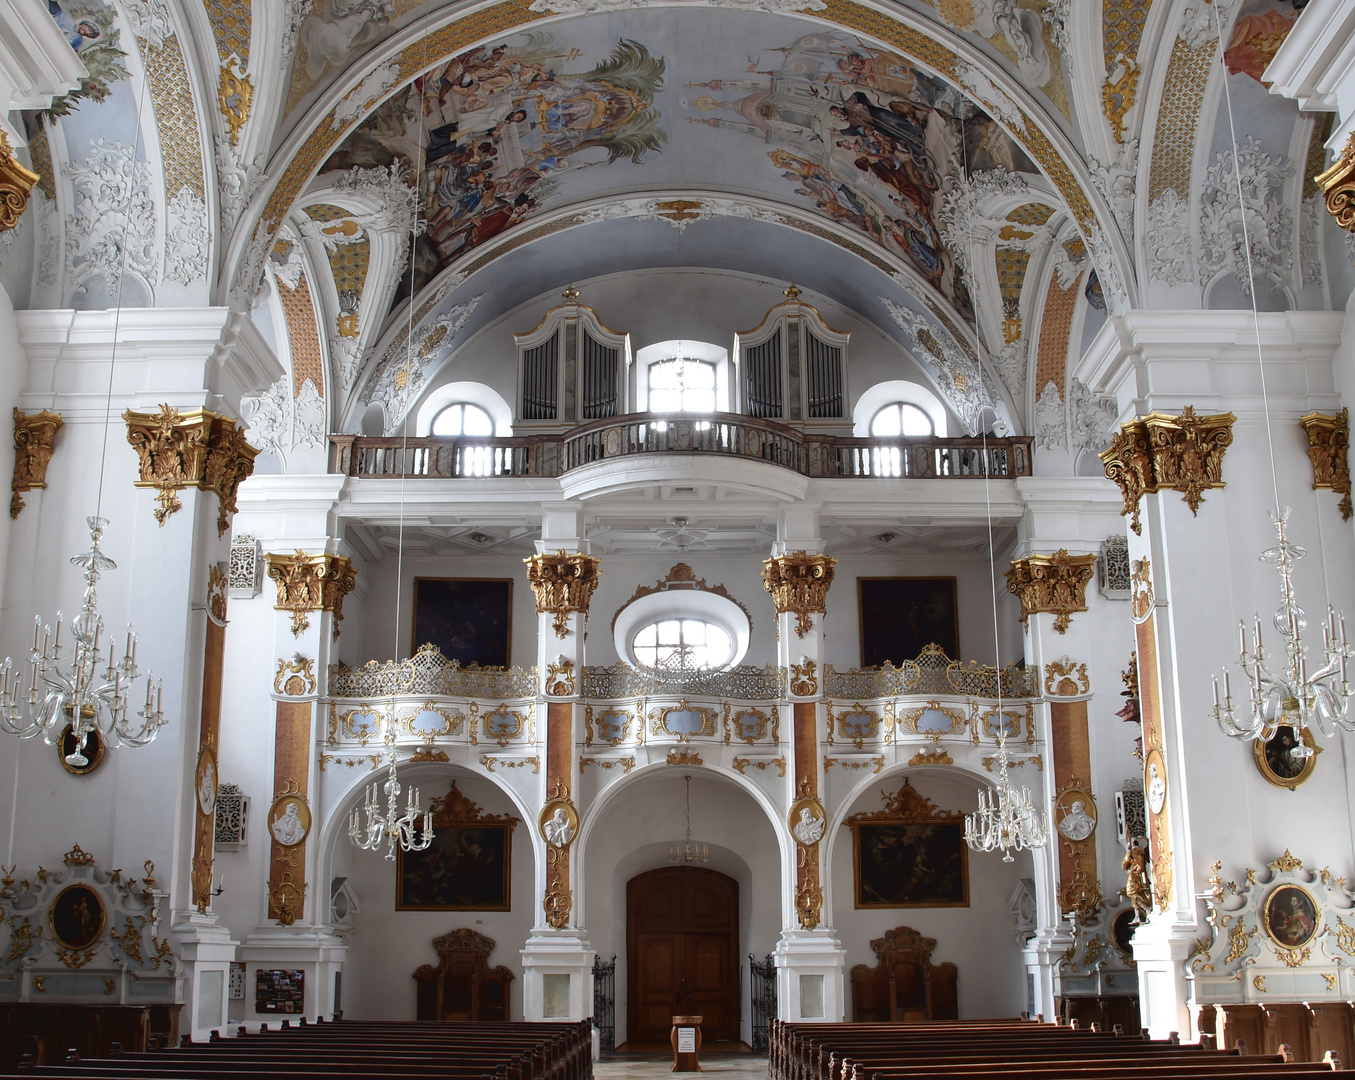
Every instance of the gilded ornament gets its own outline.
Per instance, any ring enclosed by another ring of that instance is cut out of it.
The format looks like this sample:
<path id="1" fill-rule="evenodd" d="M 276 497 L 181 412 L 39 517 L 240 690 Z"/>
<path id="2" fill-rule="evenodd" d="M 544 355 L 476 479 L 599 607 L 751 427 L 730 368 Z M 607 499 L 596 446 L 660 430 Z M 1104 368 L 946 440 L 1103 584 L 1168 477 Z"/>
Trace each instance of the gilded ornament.
<path id="1" fill-rule="evenodd" d="M 572 695 L 575 691 L 575 666 L 572 660 L 562 656 L 557 661 L 549 664 L 546 679 L 546 692 L 548 696 L 561 697 Z"/>
<path id="2" fill-rule="evenodd" d="M 1326 984 L 1328 990 L 1336 990 L 1337 979 L 1336 975 L 1331 973 L 1322 973 L 1322 976 Z"/>
<path id="3" fill-rule="evenodd" d="M 436 750 L 427 744 L 417 747 L 409 759 L 411 763 L 424 762 L 438 762 L 445 763 L 451 761 L 446 751 Z M 535 771 L 539 772 L 539 759 L 533 759 L 537 762 Z M 528 763 L 520 762 L 508 763 L 516 765 Z"/>
<path id="4" fill-rule="evenodd" d="M 1126 872 L 1125 894 L 1133 906 L 1135 923 L 1147 922 L 1152 906 L 1152 890 L 1148 879 L 1149 855 L 1145 846 L 1134 846 L 1128 850 L 1122 862 L 1122 867 Z"/>
<path id="5" fill-rule="evenodd" d="M 790 683 L 791 692 L 797 696 L 804 697 L 809 697 L 817 694 L 819 685 L 816 675 L 816 664 L 813 660 L 802 657 L 802 663 L 792 665 L 792 677 Z"/>
<path id="6" fill-rule="evenodd" d="M 637 764 L 634 756 L 616 759 L 580 758 L 580 770 L 588 766 L 596 766 L 603 769 L 609 770 L 619 766 L 623 769 L 623 774 L 628 774 Z"/>
<path id="7" fill-rule="evenodd" d="M 1345 924 L 1341 916 L 1337 915 L 1335 931 L 1339 948 L 1348 955 L 1355 957 L 1355 925 L 1349 926 Z"/>
<path id="8" fill-rule="evenodd" d="M 797 889 L 795 896 L 795 908 L 801 927 L 807 930 L 815 929 L 820 921 L 823 900 L 822 891 L 818 883 L 818 873 L 817 864 L 804 869 L 813 873 L 805 873 L 805 880 Z"/>
<path id="9" fill-rule="evenodd" d="M 219 626 L 224 627 L 227 623 L 227 602 L 228 576 L 225 561 L 209 565 L 209 574 L 207 590 L 207 612 L 210 619 Z"/>
<path id="10" fill-rule="evenodd" d="M 481 762 L 488 772 L 495 772 L 495 764 L 505 768 L 524 768 L 530 765 L 534 773 L 540 774 L 540 756 L 512 759 L 486 755 L 482 755 Z M 431 756 L 421 759 L 416 755 L 410 760 L 448 760 L 447 755 L 441 752 L 440 759 Z"/>
<path id="11" fill-rule="evenodd" d="M 229 528 L 228 514 L 235 512 L 238 485 L 251 474 L 258 451 L 249 445 L 236 421 L 202 408 L 182 412 L 164 403 L 158 413 L 123 412 L 128 431 L 128 441 L 138 452 L 140 476 L 135 486 L 157 488 L 160 507 L 154 514 L 161 527 L 182 505 L 176 492 L 191 487 L 216 492 L 219 502 L 218 530 L 221 535 Z"/>
<path id="12" fill-rule="evenodd" d="M 242 69 L 237 58 L 233 56 L 221 67 L 218 94 L 218 105 L 227 127 L 232 145 L 238 144 L 240 132 L 249 118 L 252 101 L 253 86 L 250 77 Z"/>
<path id="13" fill-rule="evenodd" d="M 746 775 L 747 769 L 751 767 L 763 771 L 771 767 L 776 767 L 781 777 L 786 777 L 787 761 L 785 757 L 759 760 L 737 757 L 732 758 L 732 767 L 742 775 Z"/>
<path id="14" fill-rule="evenodd" d="M 1140 67 L 1134 59 L 1122 53 L 1115 56 L 1111 62 L 1107 76 L 1102 88 L 1103 105 L 1106 117 L 1110 121 L 1116 141 L 1122 144 L 1125 140 L 1125 118 L 1135 101 L 1136 91 L 1141 72 Z"/>
<path id="15" fill-rule="evenodd" d="M 553 627 L 558 637 L 563 639 L 568 633 L 567 622 L 569 614 L 580 613 L 586 618 L 593 593 L 600 578 L 599 560 L 592 556 L 580 553 L 569 554 L 562 548 L 553 555 L 536 555 L 525 560 L 529 582 L 535 595 L 537 614 L 554 613 Z"/>
<path id="16" fill-rule="evenodd" d="M 1301 733 L 1301 738 L 1296 738 L 1293 728 L 1287 725 L 1281 725 L 1270 739 L 1255 738 L 1252 743 L 1253 755 L 1258 771 L 1268 783 L 1294 791 L 1309 779 L 1315 770 L 1318 755 L 1322 753 L 1324 748 L 1318 745 L 1310 729 L 1305 727 Z M 1309 752 L 1307 756 L 1296 761 L 1290 754 L 1299 745 L 1306 746 Z"/>
<path id="17" fill-rule="evenodd" d="M 954 761 L 947 751 L 937 748 L 929 750 L 922 750 L 914 754 L 907 763 L 910 768 L 924 765 L 953 765 Z"/>
<path id="18" fill-rule="evenodd" d="M 1339 414 L 1331 415 L 1314 412 L 1301 417 L 1299 422 L 1305 431 L 1309 442 L 1308 453 L 1313 469 L 1313 489 L 1328 488 L 1342 497 L 1338 507 L 1344 521 L 1352 517 L 1351 479 L 1348 461 L 1349 435 L 1349 409 L 1343 407 Z"/>
<path id="19" fill-rule="evenodd" d="M 1281 872 L 1290 872 L 1299 869 L 1303 867 L 1302 861 L 1292 855 L 1288 848 L 1284 853 L 1270 864 L 1270 869 Z"/>
<path id="20" fill-rule="evenodd" d="M 14 229 L 25 210 L 32 190 L 40 178 L 39 174 L 28 169 L 15 158 L 12 148 L 4 131 L 0 129 L 0 233 Z"/>
<path id="21" fill-rule="evenodd" d="M 11 518 L 16 518 L 25 504 L 21 496 L 24 491 L 46 488 L 46 471 L 54 450 L 54 439 L 57 430 L 63 426 L 62 415 L 44 410 L 33 414 L 26 414 L 17 408 L 13 409 L 15 458 L 12 483 Z M 0 130 L 0 140 L 4 136 Z"/>
<path id="22" fill-rule="evenodd" d="M 709 586 L 705 579 L 697 579 L 691 567 L 684 563 L 678 563 L 672 567 L 666 578 L 660 579 L 652 586 L 638 586 L 633 594 L 617 611 L 612 620 L 613 629 L 621 613 L 631 604 L 645 596 L 661 593 L 673 593 L 685 591 L 696 591 L 709 592 L 729 600 L 739 606 L 747 617 L 751 626 L 752 618 L 746 607 L 728 592 L 724 585 Z"/>
<path id="23" fill-rule="evenodd" d="M 685 749 L 681 750 L 674 749 L 668 753 L 666 763 L 670 765 L 703 765 L 704 763 L 698 752 Z"/>
<path id="24" fill-rule="evenodd" d="M 1178 417 L 1154 412 L 1142 418 L 1149 437 L 1157 486 L 1181 491 L 1193 514 L 1197 513 L 1205 489 L 1225 487 L 1221 477 L 1222 461 L 1225 450 L 1232 442 L 1232 425 L 1236 418 L 1232 413 L 1197 416 L 1193 406 L 1185 406 Z"/>
<path id="25" fill-rule="evenodd" d="M 338 624 L 342 619 L 343 597 L 355 588 L 357 571 L 349 558 L 324 552 L 310 554 L 298 548 L 293 555 L 267 553 L 268 576 L 277 583 L 277 600 L 275 610 L 292 612 L 292 633 L 296 638 L 310 626 L 308 612 L 328 611 L 334 614 L 334 638 L 339 636 Z"/>
<path id="26" fill-rule="evenodd" d="M 1090 684 L 1086 662 L 1080 663 L 1066 657 L 1046 665 L 1044 687 L 1046 695 L 1068 697 L 1090 694 Z"/>
<path id="27" fill-rule="evenodd" d="M 314 659 L 302 656 L 299 652 L 295 652 L 290 661 L 279 657 L 274 683 L 274 689 L 276 693 L 294 697 L 315 692 L 317 683 L 314 668 Z M 337 720 L 331 703 L 331 718 Z"/>
<path id="28" fill-rule="evenodd" d="M 1132 420 L 1121 425 L 1121 430 L 1114 435 L 1110 446 L 1098 455 L 1104 463 L 1104 474 L 1120 488 L 1123 501 L 1122 515 L 1131 515 L 1131 527 L 1136 534 L 1141 534 L 1140 501 L 1143 495 L 1157 490 L 1147 432 L 1140 420 Z"/>
<path id="29" fill-rule="evenodd" d="M 1152 610 L 1154 599 L 1150 560 L 1146 557 L 1132 562 L 1131 589 L 1131 610 L 1135 623 L 1142 623 Z M 1138 700 L 1137 683 L 1137 663 L 1136 658 L 1134 667 L 1135 675 L 1134 700 Z"/>
<path id="30" fill-rule="evenodd" d="M 856 770 L 862 769 L 874 766 L 873 773 L 877 774 L 882 770 L 885 763 L 885 756 L 881 755 L 863 760 L 852 760 L 828 756 L 824 757 L 823 764 L 825 773 L 834 766 Z"/>
<path id="31" fill-rule="evenodd" d="M 1257 933 L 1257 929 L 1247 930 L 1245 923 L 1242 919 L 1238 919 L 1229 930 L 1229 950 L 1224 959 L 1225 965 L 1230 964 L 1241 958 L 1249 948 L 1250 938 Z"/>
<path id="32" fill-rule="evenodd" d="M 1256 975 L 1253 979 L 1253 984 L 1256 990 L 1263 993 L 1266 992 L 1266 976 L 1262 975 Z"/>
<path id="33" fill-rule="evenodd" d="M 812 626 L 812 613 L 825 614 L 826 597 L 835 575 L 836 559 L 822 554 L 812 556 L 801 550 L 793 553 L 764 560 L 762 572 L 765 590 L 771 595 L 777 615 L 792 613 L 796 615 L 796 635 L 803 638 Z"/>
<path id="34" fill-rule="evenodd" d="M 1020 620 L 1025 625 L 1031 614 L 1042 612 L 1055 614 L 1054 629 L 1063 634 L 1069 625 L 1071 613 L 1088 611 L 1085 598 L 1086 584 L 1093 576 L 1096 558 L 1095 554 L 1070 556 L 1066 549 L 1060 549 L 1051 556 L 1035 555 L 1013 561 L 1006 574 L 1008 591 L 1018 597 L 1021 609 Z"/>
<path id="35" fill-rule="evenodd" d="M 1351 133 L 1339 156 L 1332 166 L 1314 178 L 1316 183 L 1324 193 L 1326 208 L 1342 229 L 1355 232 L 1355 132 Z"/>

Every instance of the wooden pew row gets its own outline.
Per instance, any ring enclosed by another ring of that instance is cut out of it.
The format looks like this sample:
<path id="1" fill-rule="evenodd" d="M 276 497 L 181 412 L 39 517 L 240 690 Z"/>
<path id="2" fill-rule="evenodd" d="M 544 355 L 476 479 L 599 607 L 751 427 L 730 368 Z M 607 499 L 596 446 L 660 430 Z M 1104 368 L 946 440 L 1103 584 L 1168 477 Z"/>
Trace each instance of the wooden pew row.
<path id="1" fill-rule="evenodd" d="M 147 1078 L 151 1080 L 257 1079 L 261 1076 L 282 1075 L 307 1080 L 335 1076 L 350 1080 L 405 1078 L 419 1080 L 591 1080 L 591 1023 L 575 1024 L 490 1023 L 482 1024 L 427 1023 L 407 1024 L 338 1023 L 300 1026 L 154 1052 L 35 1066 L 8 1075 L 80 1078 Z"/>
<path id="2" fill-rule="evenodd" d="M 1152 1080 L 1165 1077 L 1202 1078 L 1277 1076 L 1291 1078 L 1326 1075 L 1341 1065 L 1333 1054 L 1325 1064 L 1297 1063 L 1289 1052 L 1248 1058 L 1237 1052 L 1220 1052 L 1172 1041 L 1154 1041 L 1046 1025 L 995 1023 L 910 1024 L 906 1025 L 798 1024 L 772 1023 L 772 1080 L 900 1080 L 930 1077 L 958 1080 L 1000 1074 L 1013 1080 L 1084 1077 L 1093 1080 Z"/>

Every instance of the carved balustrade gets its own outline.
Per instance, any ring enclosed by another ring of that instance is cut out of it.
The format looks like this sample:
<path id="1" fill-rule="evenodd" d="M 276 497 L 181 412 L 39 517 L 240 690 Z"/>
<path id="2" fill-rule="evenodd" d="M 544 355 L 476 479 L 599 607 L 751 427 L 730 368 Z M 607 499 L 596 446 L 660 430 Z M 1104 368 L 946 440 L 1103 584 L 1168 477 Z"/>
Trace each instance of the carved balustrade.
<path id="1" fill-rule="evenodd" d="M 775 422 L 719 412 L 702 418 L 680 415 L 634 414 L 590 422 L 563 434 L 501 438 L 425 437 L 402 438 L 331 435 L 330 472 L 356 477 L 397 478 L 558 477 L 576 469 L 609 460 L 658 453 L 711 454 L 770 463 L 813 478 L 979 478 L 1010 479 L 1031 475 L 1031 439 L 853 438 L 806 433 Z"/>

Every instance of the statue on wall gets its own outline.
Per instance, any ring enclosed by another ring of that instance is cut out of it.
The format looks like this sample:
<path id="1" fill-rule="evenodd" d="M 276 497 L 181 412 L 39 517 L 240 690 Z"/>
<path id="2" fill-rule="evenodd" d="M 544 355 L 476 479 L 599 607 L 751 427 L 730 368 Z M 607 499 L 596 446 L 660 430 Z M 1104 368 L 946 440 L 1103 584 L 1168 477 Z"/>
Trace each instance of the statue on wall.
<path id="1" fill-rule="evenodd" d="M 1135 913 L 1135 924 L 1146 922 L 1152 903 L 1152 893 L 1148 878 L 1148 868 L 1149 856 L 1146 846 L 1138 845 L 1130 848 L 1122 862 L 1122 868 L 1128 872 L 1124 892 L 1133 905 Z"/>

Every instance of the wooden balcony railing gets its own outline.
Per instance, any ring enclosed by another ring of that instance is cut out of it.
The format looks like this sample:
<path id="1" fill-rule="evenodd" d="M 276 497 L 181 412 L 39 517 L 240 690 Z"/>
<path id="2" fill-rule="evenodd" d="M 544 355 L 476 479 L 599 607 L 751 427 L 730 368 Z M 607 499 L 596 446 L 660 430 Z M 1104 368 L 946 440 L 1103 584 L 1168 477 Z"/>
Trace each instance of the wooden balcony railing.
<path id="1" fill-rule="evenodd" d="M 1031 475 L 1031 438 L 855 438 L 807 433 L 770 421 L 730 414 L 696 418 L 685 415 L 634 414 L 591 422 L 562 434 L 496 438 L 426 436 L 405 438 L 331 435 L 330 472 L 357 477 L 397 478 L 554 477 L 600 462 L 648 454 L 710 454 L 768 462 L 813 478 L 1013 478 Z"/>

